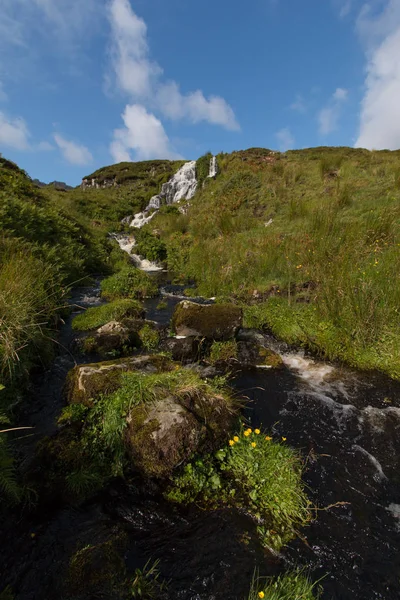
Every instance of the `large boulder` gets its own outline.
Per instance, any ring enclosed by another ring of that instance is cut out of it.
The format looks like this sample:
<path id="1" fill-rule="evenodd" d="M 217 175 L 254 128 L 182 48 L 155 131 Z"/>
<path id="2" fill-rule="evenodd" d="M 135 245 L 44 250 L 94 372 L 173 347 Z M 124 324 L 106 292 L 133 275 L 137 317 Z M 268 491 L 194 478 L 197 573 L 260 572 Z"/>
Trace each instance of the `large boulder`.
<path id="1" fill-rule="evenodd" d="M 128 371 L 140 371 L 149 374 L 164 371 L 172 370 L 173 365 L 167 357 L 160 355 L 143 355 L 145 356 L 128 357 L 128 358 L 76 366 L 68 373 L 66 387 L 67 403 L 80 403 L 90 407 L 93 400 L 101 394 L 108 394 L 113 392 L 120 386 L 121 374 Z"/>
<path id="2" fill-rule="evenodd" d="M 176 467 L 190 460 L 193 455 L 200 452 L 210 452 L 217 449 L 225 440 L 236 418 L 232 403 L 222 395 L 205 393 L 199 394 L 194 391 L 188 391 L 184 398 L 179 398 L 169 395 L 160 398 L 150 405 L 141 405 L 132 409 L 128 417 L 128 425 L 125 436 L 126 447 L 136 468 L 146 477 L 167 478 Z"/>
<path id="3" fill-rule="evenodd" d="M 242 326 L 242 309 L 232 304 L 217 304 L 203 305 L 184 300 L 176 306 L 172 321 L 172 327 L 178 336 L 194 336 L 216 340 L 225 340 L 232 339 L 235 335 L 236 331 Z"/>

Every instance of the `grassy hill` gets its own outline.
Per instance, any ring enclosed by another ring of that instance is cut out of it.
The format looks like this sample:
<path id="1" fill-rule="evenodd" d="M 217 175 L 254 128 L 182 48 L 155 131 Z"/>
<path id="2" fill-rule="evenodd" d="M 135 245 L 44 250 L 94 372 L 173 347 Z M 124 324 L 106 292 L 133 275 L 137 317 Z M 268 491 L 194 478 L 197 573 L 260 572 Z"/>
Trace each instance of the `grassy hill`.
<path id="1" fill-rule="evenodd" d="M 179 279 L 195 279 L 200 294 L 228 299 L 245 305 L 248 325 L 267 327 L 290 342 L 304 345 L 331 359 L 341 359 L 362 368 L 378 368 L 400 378 L 400 286 L 398 275 L 400 264 L 400 151 L 371 151 L 347 148 L 320 148 L 274 153 L 266 149 L 254 148 L 249 150 L 218 155 L 219 173 L 215 180 L 206 179 L 193 200 L 187 215 L 175 214 L 160 214 L 147 226 L 148 230 L 157 229 L 167 248 L 167 261 Z"/>

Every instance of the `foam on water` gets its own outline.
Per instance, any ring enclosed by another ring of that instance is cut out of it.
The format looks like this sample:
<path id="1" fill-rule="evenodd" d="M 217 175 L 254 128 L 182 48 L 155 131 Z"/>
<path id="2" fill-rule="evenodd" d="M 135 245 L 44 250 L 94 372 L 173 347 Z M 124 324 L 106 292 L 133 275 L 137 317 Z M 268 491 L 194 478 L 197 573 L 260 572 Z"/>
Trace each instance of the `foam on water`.
<path id="1" fill-rule="evenodd" d="M 216 156 L 212 156 L 210 160 L 209 172 L 208 177 L 211 178 L 215 177 L 217 175 L 218 169 L 217 161 Z"/>
<path id="2" fill-rule="evenodd" d="M 136 254 L 132 254 L 132 251 L 136 244 L 136 241 L 133 235 L 119 234 L 110 234 L 117 242 L 122 250 L 128 253 L 133 262 L 139 269 L 144 271 L 153 272 L 162 270 L 162 267 L 156 263 L 142 258 Z"/>
<path id="3" fill-rule="evenodd" d="M 282 359 L 285 365 L 290 369 L 296 372 L 298 376 L 309 384 L 313 388 L 317 389 L 326 388 L 325 378 L 334 371 L 334 367 L 325 363 L 319 363 L 311 359 L 305 358 L 304 355 L 296 353 L 291 353 L 287 354 L 282 354 Z"/>

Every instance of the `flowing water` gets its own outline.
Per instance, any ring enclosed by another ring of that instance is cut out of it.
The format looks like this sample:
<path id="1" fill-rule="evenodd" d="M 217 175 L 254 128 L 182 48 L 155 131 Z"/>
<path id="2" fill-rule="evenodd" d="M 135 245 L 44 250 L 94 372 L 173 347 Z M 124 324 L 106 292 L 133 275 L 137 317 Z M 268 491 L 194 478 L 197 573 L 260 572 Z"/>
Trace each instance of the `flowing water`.
<path id="1" fill-rule="evenodd" d="M 212 156 L 210 160 L 209 172 L 208 176 L 209 178 L 213 178 L 217 175 L 218 169 L 217 161 L 216 156 Z"/>
<path id="2" fill-rule="evenodd" d="M 307 566 L 313 579 L 323 578 L 324 600 L 394 600 L 400 597 L 400 384 L 378 374 L 366 374 L 315 360 L 301 353 L 292 351 L 272 338 L 264 335 L 264 342 L 282 355 L 285 367 L 280 370 L 251 369 L 238 371 L 232 383 L 236 391 L 247 398 L 244 415 L 253 427 L 262 427 L 302 452 L 307 461 L 305 477 L 310 497 L 317 508 L 315 521 L 277 557 L 265 552 L 259 545 L 253 525 L 247 516 L 234 510 L 204 511 L 195 506 L 185 508 L 171 505 L 163 500 L 158 488 L 135 479 L 125 482 L 114 479 L 104 491 L 81 506 L 70 506 L 62 502 L 40 506 L 34 511 L 25 511 L 18 518 L 11 512 L 1 525 L 2 545 L 0 552 L 0 587 L 11 584 L 17 600 L 48 600 L 66 598 L 61 583 L 71 557 L 79 547 L 104 541 L 123 532 L 127 538 L 125 560 L 130 571 L 145 564 L 149 558 L 159 559 L 160 574 L 170 582 L 166 598 L 188 600 L 242 600 L 246 598 L 255 565 L 264 574 L 272 574 L 281 569 L 297 565 Z M 29 469 L 29 457 L 36 442 L 44 435 L 51 435 L 56 431 L 55 420 L 64 404 L 63 387 L 68 370 L 84 358 L 74 355 L 73 334 L 69 318 L 61 332 L 59 355 L 49 370 L 35 383 L 30 404 L 21 424 L 34 426 L 33 434 L 24 440 L 18 440 L 23 468 Z M 157 309 L 160 298 L 146 300 L 147 317 L 165 325 L 182 296 L 182 287 L 169 285 L 167 274 L 163 274 L 161 293 L 167 304 L 165 311 Z M 75 311 L 100 303 L 98 281 L 94 287 L 76 290 L 71 301 Z M 77 598 L 92 598 L 83 591 Z M 128 248 L 133 239 L 120 242 Z"/>

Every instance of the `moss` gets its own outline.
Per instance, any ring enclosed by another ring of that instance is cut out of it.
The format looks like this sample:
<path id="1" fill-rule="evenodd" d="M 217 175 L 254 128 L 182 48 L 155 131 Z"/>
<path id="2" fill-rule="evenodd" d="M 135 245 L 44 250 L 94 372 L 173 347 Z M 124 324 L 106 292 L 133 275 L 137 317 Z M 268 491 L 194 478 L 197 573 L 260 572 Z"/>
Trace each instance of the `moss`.
<path id="1" fill-rule="evenodd" d="M 283 366 L 283 362 L 282 358 L 279 354 L 268 348 L 260 346 L 258 350 L 258 354 L 264 365 L 269 366 L 273 368 L 278 368 Z"/>
<path id="2" fill-rule="evenodd" d="M 155 281 L 146 273 L 131 265 L 126 265 L 120 271 L 103 280 L 101 284 L 102 296 L 108 300 L 112 300 L 126 298 L 143 298 L 153 296 L 157 294 L 157 286 Z"/>
<path id="3" fill-rule="evenodd" d="M 233 337 L 236 329 L 240 327 L 242 323 L 242 309 L 232 304 L 224 304 L 202 305 L 187 301 L 183 301 L 176 306 L 172 321 L 172 326 L 175 331 L 183 335 L 197 335 L 217 340 L 222 339 L 228 339 Z"/>
<path id="4" fill-rule="evenodd" d="M 143 346 L 147 350 L 154 350 L 158 346 L 160 341 L 160 337 L 158 331 L 151 324 L 147 323 L 139 330 L 138 335 Z"/>
<path id="5" fill-rule="evenodd" d="M 124 534 L 119 534 L 111 539 L 96 545 L 89 545 L 80 549 L 71 557 L 66 582 L 67 589 L 74 594 L 89 593 L 94 596 L 98 594 L 104 595 L 104 593 L 113 591 L 117 588 L 123 589 L 125 586 L 126 572 L 125 563 L 122 555 L 127 545 L 127 536 Z"/>
<path id="6" fill-rule="evenodd" d="M 137 300 L 127 299 L 120 299 L 103 305 L 89 308 L 84 312 L 78 315 L 73 319 L 72 328 L 79 331 L 88 331 L 99 327 L 111 321 L 115 320 L 120 321 L 121 319 L 129 317 L 134 318 L 140 318 L 143 314 L 143 307 Z"/>

